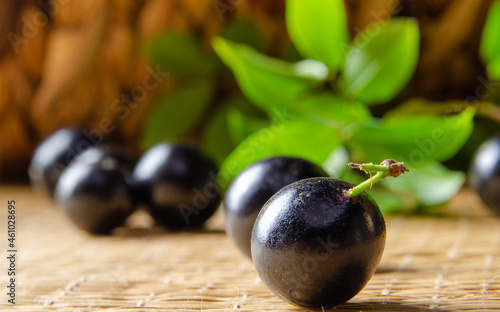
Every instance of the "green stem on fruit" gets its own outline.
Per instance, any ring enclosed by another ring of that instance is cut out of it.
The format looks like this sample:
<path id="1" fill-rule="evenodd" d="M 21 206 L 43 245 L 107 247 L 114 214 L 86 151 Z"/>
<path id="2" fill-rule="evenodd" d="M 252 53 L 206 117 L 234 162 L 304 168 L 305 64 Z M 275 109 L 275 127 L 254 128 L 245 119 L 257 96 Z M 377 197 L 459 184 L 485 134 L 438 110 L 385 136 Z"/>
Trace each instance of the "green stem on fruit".
<path id="1" fill-rule="evenodd" d="M 346 191 L 346 195 L 352 198 L 356 197 L 358 195 L 364 191 L 371 188 L 374 184 L 387 177 L 397 177 L 402 174 L 409 171 L 407 168 L 405 168 L 403 163 L 391 159 L 387 159 L 380 163 L 380 165 L 376 165 L 372 163 L 359 164 L 351 163 L 348 164 L 349 167 L 358 169 L 370 174 L 370 178 L 364 181 L 358 185 Z M 372 172 L 377 172 L 376 174 L 372 176 Z"/>
<path id="2" fill-rule="evenodd" d="M 371 163 L 357 164 L 353 163 L 349 163 L 348 165 L 349 167 L 358 169 L 364 171 L 365 173 L 376 172 L 388 172 L 388 166 L 386 165 L 378 165 Z"/>
<path id="3" fill-rule="evenodd" d="M 346 195 L 353 198 L 355 197 L 367 189 L 371 188 L 373 184 L 387 177 L 387 174 L 383 172 L 378 172 L 378 173 L 354 187 L 350 189 L 346 192 Z"/>

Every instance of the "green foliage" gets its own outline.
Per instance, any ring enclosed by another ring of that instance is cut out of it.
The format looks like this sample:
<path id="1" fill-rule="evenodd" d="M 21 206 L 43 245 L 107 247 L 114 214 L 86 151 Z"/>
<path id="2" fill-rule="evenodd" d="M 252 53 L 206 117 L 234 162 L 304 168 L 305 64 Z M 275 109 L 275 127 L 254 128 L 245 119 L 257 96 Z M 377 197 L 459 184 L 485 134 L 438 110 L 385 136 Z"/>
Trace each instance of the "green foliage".
<path id="1" fill-rule="evenodd" d="M 203 132 L 203 135 L 201 141 L 201 145 L 203 149 L 216 163 L 220 165 L 231 151 L 233 150 L 235 146 L 230 139 L 230 135 L 227 123 L 227 115 L 228 105 L 222 105 L 211 116 Z"/>
<path id="2" fill-rule="evenodd" d="M 227 112 L 227 122 L 231 139 L 234 144 L 237 145 L 243 141 L 247 137 L 251 134 L 255 132 L 268 126 L 269 122 L 268 119 L 253 116 L 246 114 L 239 109 L 235 107 L 230 107 Z"/>
<path id="3" fill-rule="evenodd" d="M 340 86 L 343 92 L 348 96 L 368 104 L 383 103 L 393 98 L 408 82 L 412 76 L 418 60 L 419 40 L 419 30 L 415 21 L 407 19 L 393 19 L 390 23 L 378 23 L 375 34 L 362 33 L 355 38 L 347 54 L 343 72 L 340 78 Z"/>
<path id="4" fill-rule="evenodd" d="M 349 161 L 349 152 L 344 146 L 340 146 L 335 149 L 323 163 L 322 166 L 325 171 L 332 177 L 340 178 L 348 168 L 346 165 Z"/>
<path id="5" fill-rule="evenodd" d="M 312 94 L 300 101 L 294 102 L 290 102 L 287 108 L 289 112 L 317 122 L 327 124 L 334 128 L 340 129 L 341 128 L 357 122 L 364 122 L 371 119 L 371 113 L 367 107 L 360 102 L 342 99 L 330 92 L 323 91 Z"/>
<path id="6" fill-rule="evenodd" d="M 224 62 L 233 72 L 243 93 L 260 108 L 272 115 L 273 110 L 281 110 L 291 102 L 304 95 L 310 90 L 319 86 L 326 78 L 328 71 L 323 64 L 318 62 L 310 63 L 307 67 L 300 63 L 294 64 L 271 58 L 261 54 L 249 47 L 244 45 L 234 43 L 219 37 L 214 40 L 213 45 L 215 50 Z"/>
<path id="7" fill-rule="evenodd" d="M 419 32 L 416 23 L 407 19 L 396 19 L 390 22 L 378 24 L 378 32 L 374 35 L 361 33 L 353 42 L 349 49 L 338 84 L 335 88 L 340 90 L 341 95 L 371 105 L 385 102 L 397 95 L 410 79 L 418 59 Z M 329 74 L 328 67 L 318 61 L 308 60 L 296 63 L 289 63 L 268 57 L 247 46 L 239 44 L 217 37 L 212 44 L 218 55 L 233 72 L 244 94 L 263 110 L 268 112 L 295 104 L 307 107 L 303 102 L 327 83 L 336 83 Z M 313 7 L 308 2 L 307 7 Z"/>
<path id="8" fill-rule="evenodd" d="M 220 169 L 220 174 L 223 180 L 221 183 L 226 184 L 230 181 L 240 172 L 249 165 L 255 162 L 269 157 L 281 155 L 299 157 L 307 159 L 313 162 L 321 164 L 327 160 L 332 151 L 341 146 L 339 135 L 335 130 L 321 124 L 300 119 L 295 119 L 291 121 L 286 120 L 276 121 L 270 126 L 260 130 L 252 134 L 243 141 L 225 160 Z"/>
<path id="9" fill-rule="evenodd" d="M 391 193 L 404 193 L 414 197 L 419 204 L 426 206 L 436 205 L 444 203 L 450 199 L 461 187 L 465 180 L 465 174 L 461 172 L 457 172 L 449 170 L 438 162 L 430 161 L 426 165 L 420 166 L 416 166 L 408 165 L 410 172 L 404 174 L 396 179 L 387 179 L 384 181 Z"/>
<path id="10" fill-rule="evenodd" d="M 215 65 L 215 60 L 205 53 L 198 42 L 191 36 L 185 33 L 171 32 L 162 35 L 147 43 L 144 48 L 152 63 L 156 65 L 160 65 L 161 69 L 176 77 L 191 78 L 198 78 L 201 76 L 210 74 L 213 70 Z"/>
<path id="11" fill-rule="evenodd" d="M 366 192 L 376 201 L 380 208 L 383 213 L 390 213 L 404 211 L 409 211 L 416 206 L 416 202 L 411 193 L 407 192 L 403 190 L 396 191 L 381 187 L 375 187 L 370 190 Z"/>
<path id="12" fill-rule="evenodd" d="M 146 121 L 143 133 L 142 145 L 144 149 L 148 148 L 160 142 L 167 140 L 175 141 L 182 140 L 191 128 L 195 126 L 200 118 L 206 110 L 211 100 L 213 92 L 213 84 L 206 80 L 196 80 L 178 89 L 167 97 L 166 97 L 157 105 L 156 105 Z M 190 114 L 185 114 L 187 110 Z"/>
<path id="13" fill-rule="evenodd" d="M 258 50 L 263 50 L 265 46 L 265 42 L 263 37 L 260 31 L 256 25 L 250 21 L 244 20 L 232 20 L 227 23 L 220 33 L 219 36 L 237 43 L 244 44 Z"/>
<path id="14" fill-rule="evenodd" d="M 396 97 L 412 77 L 418 58 L 420 34 L 416 22 L 410 19 L 396 19 L 375 25 L 376 32 L 360 33 L 349 45 L 342 1 L 317 1 L 313 3 L 289 0 L 287 4 L 287 26 L 294 44 L 303 56 L 311 59 L 293 63 L 289 63 L 266 56 L 249 47 L 220 38 L 214 39 L 213 46 L 217 54 L 232 71 L 244 95 L 273 120 L 272 125 L 252 133 L 235 148 L 224 161 L 221 168 L 221 183 L 226 185 L 242 170 L 251 163 L 271 156 L 284 155 L 302 157 L 323 166 L 331 174 L 354 183 L 364 178 L 345 169 L 347 161 L 376 162 L 391 158 L 406 162 L 411 171 L 401 182 L 390 179 L 369 191 L 384 211 L 394 211 L 414 207 L 440 204 L 449 200 L 464 182 L 464 175 L 445 168 L 440 162 L 451 157 L 462 147 L 472 132 L 474 112 L 472 108 L 455 115 L 445 116 L 436 112 L 407 112 L 403 109 L 379 119 L 372 116 L 369 106 L 386 103 Z M 245 125 L 240 115 L 235 124 Z"/>
<path id="15" fill-rule="evenodd" d="M 496 0 L 492 5 L 489 12 L 483 32 L 481 41 L 480 54 L 484 63 L 486 64 L 489 76 L 493 80 L 500 80 L 500 1 Z"/>
<path id="16" fill-rule="evenodd" d="M 256 131 L 269 126 L 270 122 L 264 115 L 254 111 L 247 99 L 241 96 L 235 96 L 218 103 L 218 108 L 212 112 L 206 112 L 210 115 L 206 118 L 208 121 L 202 132 L 201 145 L 202 149 L 220 165 L 236 146 L 244 140 L 247 136 Z"/>
<path id="17" fill-rule="evenodd" d="M 349 40 L 349 36 L 346 21 L 345 9 L 343 0 L 315 0 L 311 1 L 295 0 L 288 0 L 286 4 L 286 21 L 288 30 L 291 38 L 299 52 L 306 58 L 314 59 L 323 62 L 328 68 L 334 72 L 338 71 L 341 67 L 344 61 L 345 49 Z"/>
<path id="18" fill-rule="evenodd" d="M 250 164 L 268 157 L 282 155 L 301 157 L 317 163 L 333 176 L 357 183 L 367 177 L 346 167 L 346 162 L 378 162 L 389 157 L 405 163 L 411 171 L 398 179 L 388 178 L 369 191 L 385 212 L 389 212 L 444 203 L 453 196 L 464 182 L 464 174 L 447 170 L 441 163 L 456 154 L 471 134 L 475 112 L 470 108 L 452 115 L 436 110 L 429 103 L 417 99 L 399 105 L 381 118 L 372 116 L 373 106 L 393 101 L 401 92 L 412 77 L 418 59 L 420 35 L 416 22 L 411 19 L 397 18 L 373 25 L 368 32 L 362 31 L 350 42 L 343 0 L 317 0 L 311 1 L 287 0 L 286 24 L 295 49 L 285 52 L 290 62 L 263 54 L 264 40 L 258 28 L 247 20 L 228 23 L 211 45 L 219 59 L 187 35 L 172 32 L 159 37 L 145 46 L 151 61 L 170 73 L 179 85 L 179 89 L 159 101 L 151 113 L 143 133 L 143 146 L 147 147 L 163 140 L 183 140 L 196 130 L 201 130 L 201 147 L 220 164 L 220 182 L 224 187 L 242 170 Z M 498 0 L 491 12 L 481 48 L 482 57 L 488 64 L 489 72 L 495 74 L 499 56 Z M 220 82 L 231 78 L 222 63 L 234 74 L 239 91 L 232 81 L 222 86 Z M 296 60 L 299 55 L 304 60 Z"/>
<path id="19" fill-rule="evenodd" d="M 392 118 L 384 118 L 379 121 L 361 125 L 356 129 L 350 138 L 349 142 L 358 151 L 362 153 L 365 159 L 369 159 L 376 163 L 388 158 L 392 158 L 409 163 L 424 163 L 429 160 L 445 161 L 457 153 L 472 133 L 474 113 L 473 109 L 467 109 L 460 114 L 448 117 L 442 117 L 425 114 L 400 115 Z"/>
<path id="20" fill-rule="evenodd" d="M 442 101 L 438 103 L 427 100 L 423 98 L 415 97 L 401 103 L 384 114 L 384 118 L 398 118 L 399 116 L 420 115 L 427 115 L 436 116 L 449 115 L 458 112 L 464 108 L 464 100 L 454 100 Z"/>

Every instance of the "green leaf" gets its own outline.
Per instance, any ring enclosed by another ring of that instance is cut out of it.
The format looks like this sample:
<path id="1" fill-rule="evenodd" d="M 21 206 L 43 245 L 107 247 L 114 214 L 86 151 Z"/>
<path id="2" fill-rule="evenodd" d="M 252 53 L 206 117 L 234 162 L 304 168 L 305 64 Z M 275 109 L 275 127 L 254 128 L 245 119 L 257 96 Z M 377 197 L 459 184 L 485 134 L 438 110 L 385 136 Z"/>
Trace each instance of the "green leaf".
<path id="1" fill-rule="evenodd" d="M 240 143 L 247 137 L 251 134 L 265 127 L 269 126 L 269 120 L 244 114 L 242 111 L 234 107 L 230 107 L 227 112 L 227 120 L 230 137 L 232 141 L 236 145 Z"/>
<path id="2" fill-rule="evenodd" d="M 290 62 L 298 62 L 302 60 L 303 60 L 303 58 L 297 50 L 294 44 L 292 43 L 287 43 L 289 44 L 284 44 L 283 48 L 281 50 L 278 55 L 278 58 L 285 61 Z"/>
<path id="3" fill-rule="evenodd" d="M 341 141 L 336 131 L 323 125 L 303 120 L 298 119 L 288 123 L 274 123 L 269 127 L 259 130 L 248 137 L 239 145 L 233 151 L 225 160 L 220 169 L 219 178 L 221 185 L 227 186 L 237 174 L 249 165 L 265 158 L 276 156 L 289 156 L 305 158 L 317 164 L 321 165 L 328 159 L 330 154 L 336 149 L 341 146 Z"/>
<path id="4" fill-rule="evenodd" d="M 216 111 L 211 115 L 202 133 L 202 149 L 220 165 L 235 147 L 249 135 L 254 132 L 269 125 L 269 121 L 263 113 L 255 108 L 247 99 L 240 95 L 227 98 L 222 101 L 224 102 L 218 104 Z M 234 118 L 238 118 L 242 125 L 238 125 Z"/>
<path id="5" fill-rule="evenodd" d="M 396 179 L 385 179 L 384 183 L 391 191 L 411 193 L 415 197 L 419 204 L 426 206 L 439 205 L 447 202 L 458 192 L 465 181 L 465 173 L 452 171 L 437 162 L 430 162 L 423 166 L 419 166 L 415 167 L 410 165 L 406 165 L 410 171 L 400 176 Z"/>
<path id="6" fill-rule="evenodd" d="M 231 42 L 219 37 L 213 40 L 213 46 L 216 52 L 224 62 L 233 72 L 242 91 L 256 106 L 269 113 L 276 109 L 281 111 L 291 103 L 298 100 L 306 94 L 312 89 L 321 85 L 327 77 L 328 73 L 327 69 L 322 63 L 314 61 L 302 62 L 292 64 L 268 57 L 258 52 L 247 46 Z"/>
<path id="7" fill-rule="evenodd" d="M 348 169 L 347 165 L 349 162 L 349 154 L 346 148 L 342 146 L 340 146 L 333 151 L 323 163 L 323 168 L 330 176 L 338 178 L 341 177 L 344 172 Z"/>
<path id="8" fill-rule="evenodd" d="M 142 146 L 146 148 L 150 147 L 157 143 L 167 140 L 181 140 L 203 115 L 210 103 L 213 95 L 214 87 L 211 81 L 207 80 L 197 80 L 187 85 L 179 88 L 156 104 L 150 113 L 146 121 L 142 136 Z"/>
<path id="9" fill-rule="evenodd" d="M 310 120 L 326 124 L 334 128 L 340 129 L 352 123 L 358 123 L 370 120 L 372 118 L 370 110 L 366 106 L 359 102 L 342 99 L 329 92 L 322 92 L 309 95 L 300 101 L 288 103 L 289 112 Z"/>
<path id="10" fill-rule="evenodd" d="M 195 40 L 194 37 L 186 33 L 168 32 L 146 43 L 145 50 L 150 59 L 153 64 L 158 65 L 165 71 L 173 75 L 190 78 L 191 77 L 197 78 L 201 75 L 206 75 L 211 72 L 215 64 L 214 59 L 210 58 L 202 49 L 200 43 Z"/>
<path id="11" fill-rule="evenodd" d="M 363 155 L 365 161 L 379 162 L 387 158 L 392 158 L 413 165 L 423 164 L 429 160 L 445 161 L 456 153 L 468 139 L 473 129 L 474 109 L 468 108 L 459 114 L 447 117 L 440 117 L 432 115 L 416 115 L 398 116 L 394 118 L 384 118 L 378 122 L 362 124 L 354 130 L 349 140 L 350 147 Z"/>
<path id="12" fill-rule="evenodd" d="M 263 50 L 265 47 L 265 41 L 262 34 L 260 30 L 257 26 L 254 21 L 246 20 L 238 20 L 240 19 L 230 21 L 225 25 L 219 34 L 219 36 L 236 43 L 245 44 L 255 49 L 259 50 Z"/>
<path id="13" fill-rule="evenodd" d="M 490 8 L 486 22 L 483 31 L 480 48 L 480 55 L 487 68 L 489 76 L 493 80 L 500 80 L 500 1 L 495 1 Z"/>
<path id="14" fill-rule="evenodd" d="M 286 4 L 286 23 L 289 34 L 298 51 L 306 58 L 314 59 L 322 62 L 328 66 L 328 68 L 335 72 L 340 69 L 344 61 L 345 53 L 345 48 L 349 40 L 349 36 L 347 27 L 346 14 L 343 0 L 317 0 L 313 1 L 293 0 L 288 0 Z"/>
<path id="15" fill-rule="evenodd" d="M 203 151 L 219 165 L 222 164 L 223 160 L 228 156 L 235 146 L 232 142 L 227 124 L 227 105 L 223 105 L 217 109 L 217 110 L 210 119 L 203 131 L 201 143 Z"/>
<path id="16" fill-rule="evenodd" d="M 390 190 L 380 185 L 378 185 L 367 191 L 368 194 L 373 197 L 383 214 L 389 213 L 393 213 L 407 211 L 416 208 L 417 204 L 416 200 L 412 194 L 405 190 L 401 191 L 394 190 Z"/>
<path id="17" fill-rule="evenodd" d="M 346 95 L 367 104 L 384 103 L 396 96 L 409 81 L 412 76 L 418 60 L 419 48 L 419 32 L 417 23 L 409 19 L 395 18 L 388 22 L 380 23 L 376 29 L 380 30 L 374 34 L 362 32 L 355 38 L 347 55 L 343 71 L 339 81 L 339 86 Z"/>
<path id="18" fill-rule="evenodd" d="M 464 110 L 464 100 L 452 100 L 436 102 L 430 101 L 423 98 L 412 98 L 404 102 L 391 109 L 385 113 L 384 118 L 389 118 L 393 119 L 401 116 L 403 117 L 417 114 L 418 115 L 432 115 L 441 116 L 445 114 L 457 113 Z M 484 102 L 478 102 L 477 106 L 483 105 Z"/>

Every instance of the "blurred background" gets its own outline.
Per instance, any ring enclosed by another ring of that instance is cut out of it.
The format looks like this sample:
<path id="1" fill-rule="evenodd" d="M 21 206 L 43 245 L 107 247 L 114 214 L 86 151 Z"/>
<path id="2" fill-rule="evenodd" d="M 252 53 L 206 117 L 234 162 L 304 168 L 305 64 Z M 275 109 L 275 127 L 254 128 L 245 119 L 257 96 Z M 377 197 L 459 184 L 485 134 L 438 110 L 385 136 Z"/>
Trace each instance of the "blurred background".
<path id="1" fill-rule="evenodd" d="M 285 0 L 238 0 L 0 0 L 0 181 L 5 182 L 27 181 L 27 169 L 34 150 L 41 141 L 59 128 L 76 125 L 84 128 L 95 141 L 110 140 L 126 146 L 139 153 L 160 140 L 188 141 L 196 144 L 220 163 L 247 135 L 269 123 L 267 116 L 243 97 L 231 73 L 213 52 L 210 42 L 217 35 L 246 44 L 268 55 L 289 61 L 297 61 L 301 58 L 291 43 L 285 25 Z M 393 101 L 372 109 L 375 116 L 379 116 L 403 100 L 417 96 L 431 100 L 437 105 L 443 101 L 455 99 L 463 101 L 489 99 L 494 92 L 478 53 L 482 30 L 492 1 L 448 0 L 345 0 L 349 29 L 352 37 L 376 21 L 397 16 L 409 16 L 418 19 L 421 34 L 419 63 L 410 84 Z M 446 164 L 455 169 L 465 169 L 468 156 L 483 139 L 498 130 L 498 123 L 491 118 L 477 117 L 474 133 L 462 150 Z"/>

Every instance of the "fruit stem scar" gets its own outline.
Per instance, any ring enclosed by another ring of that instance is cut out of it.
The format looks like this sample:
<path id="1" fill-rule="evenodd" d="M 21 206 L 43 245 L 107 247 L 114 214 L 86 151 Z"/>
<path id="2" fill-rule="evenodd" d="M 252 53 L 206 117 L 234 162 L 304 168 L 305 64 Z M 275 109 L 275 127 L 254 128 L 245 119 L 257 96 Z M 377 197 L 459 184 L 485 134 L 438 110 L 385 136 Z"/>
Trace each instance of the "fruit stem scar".
<path id="1" fill-rule="evenodd" d="M 354 168 L 361 170 L 368 174 L 370 174 L 370 178 L 364 181 L 358 185 L 352 188 L 345 192 L 346 195 L 353 198 L 361 193 L 366 190 L 371 188 L 374 184 L 383 179 L 387 177 L 397 177 L 402 174 L 409 171 L 407 168 L 405 168 L 403 163 L 390 159 L 386 159 L 378 165 L 371 163 L 358 164 L 354 163 L 349 163 L 348 166 Z M 372 172 L 377 172 L 376 174 L 372 176 Z"/>

